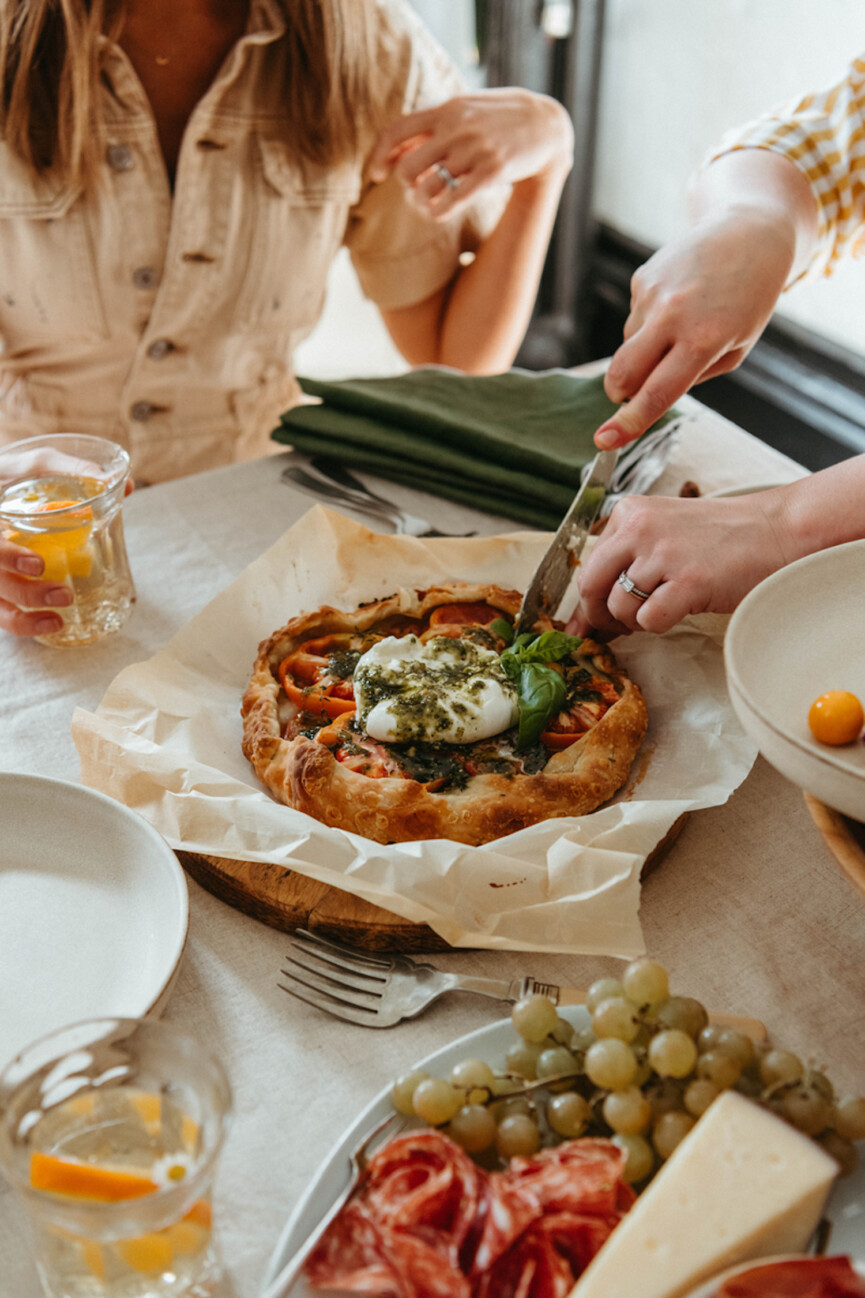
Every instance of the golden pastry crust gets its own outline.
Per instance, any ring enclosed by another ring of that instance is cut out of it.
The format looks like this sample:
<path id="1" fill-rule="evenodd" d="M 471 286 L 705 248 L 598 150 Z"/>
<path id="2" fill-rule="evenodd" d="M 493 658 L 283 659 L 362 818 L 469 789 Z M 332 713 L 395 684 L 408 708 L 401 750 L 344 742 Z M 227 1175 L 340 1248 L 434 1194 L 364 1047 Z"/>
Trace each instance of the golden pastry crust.
<path id="1" fill-rule="evenodd" d="M 514 620 L 521 601 L 520 593 L 489 585 L 453 583 L 421 591 L 405 590 L 347 613 L 327 606 L 295 618 L 260 645 L 254 671 L 242 702 L 243 750 L 265 786 L 280 801 L 327 824 L 384 843 L 441 837 L 472 845 L 484 844 L 546 819 L 587 814 L 606 802 L 623 785 L 647 727 L 647 710 L 641 693 L 603 646 L 585 639 L 579 653 L 615 683 L 622 693 L 593 727 L 567 748 L 553 754 L 539 773 L 506 775 L 487 773 L 471 776 L 463 788 L 434 792 L 413 779 L 388 776 L 373 778 L 345 767 L 326 746 L 302 735 L 289 739 L 281 737 L 287 722 L 298 711 L 285 696 L 278 674 L 278 664 L 312 636 L 368 630 L 394 614 L 417 618 L 447 603 L 484 602 Z M 536 624 L 538 632 L 554 627 L 548 620 Z"/>

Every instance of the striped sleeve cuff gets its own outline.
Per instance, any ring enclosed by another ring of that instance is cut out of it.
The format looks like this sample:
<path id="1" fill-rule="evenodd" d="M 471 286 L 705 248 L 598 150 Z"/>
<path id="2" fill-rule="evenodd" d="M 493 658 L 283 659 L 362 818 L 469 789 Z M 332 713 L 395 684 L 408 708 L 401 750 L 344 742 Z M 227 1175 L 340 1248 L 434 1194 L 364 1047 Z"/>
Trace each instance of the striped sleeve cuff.
<path id="1" fill-rule="evenodd" d="M 857 59 L 851 66 L 844 81 L 827 92 L 809 95 L 780 107 L 749 124 L 728 133 L 704 160 L 703 168 L 722 155 L 742 149 L 759 148 L 782 154 L 797 166 L 810 185 L 818 207 L 818 238 L 812 258 L 797 280 L 831 274 L 840 258 L 847 256 L 860 257 L 865 253 L 865 59 Z"/>

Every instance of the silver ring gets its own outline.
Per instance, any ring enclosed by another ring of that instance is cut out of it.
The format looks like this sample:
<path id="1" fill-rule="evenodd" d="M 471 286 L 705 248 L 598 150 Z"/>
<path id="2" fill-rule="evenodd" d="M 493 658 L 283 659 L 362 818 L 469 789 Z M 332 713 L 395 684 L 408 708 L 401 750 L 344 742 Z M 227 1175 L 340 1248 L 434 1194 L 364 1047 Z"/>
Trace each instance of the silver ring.
<path id="1" fill-rule="evenodd" d="M 449 169 L 443 163 L 436 163 L 435 168 L 438 175 L 444 183 L 447 188 L 452 190 L 457 188 L 459 184 L 459 179 L 453 175 Z"/>
<path id="2" fill-rule="evenodd" d="M 628 593 L 633 595 L 640 600 L 645 600 L 649 599 L 652 592 L 646 592 L 637 587 L 629 577 L 626 570 L 622 570 L 617 578 L 618 582 L 624 589 Z"/>

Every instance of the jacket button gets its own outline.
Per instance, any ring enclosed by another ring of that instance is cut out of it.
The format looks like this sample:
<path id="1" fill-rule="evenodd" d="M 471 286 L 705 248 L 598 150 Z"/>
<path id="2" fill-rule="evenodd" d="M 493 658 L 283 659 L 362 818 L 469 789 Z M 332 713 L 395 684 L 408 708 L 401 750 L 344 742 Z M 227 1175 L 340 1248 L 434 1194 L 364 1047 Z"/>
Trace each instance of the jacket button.
<path id="1" fill-rule="evenodd" d="M 130 411 L 131 419 L 137 422 L 147 422 L 151 417 L 155 411 L 155 407 L 149 402 L 144 400 L 139 400 L 132 404 Z"/>
<path id="2" fill-rule="evenodd" d="M 151 343 L 147 349 L 147 356 L 154 360 L 159 360 L 164 358 L 174 349 L 174 345 L 167 338 L 158 338 Z"/>
<path id="3" fill-rule="evenodd" d="M 106 158 L 109 166 L 116 171 L 123 171 L 131 169 L 134 165 L 134 160 L 131 148 L 124 144 L 113 144 L 108 147 L 106 151 Z"/>
<path id="4" fill-rule="evenodd" d="M 154 287 L 157 282 L 157 271 L 152 267 L 140 267 L 135 270 L 132 277 L 133 283 L 138 289 L 149 289 Z"/>

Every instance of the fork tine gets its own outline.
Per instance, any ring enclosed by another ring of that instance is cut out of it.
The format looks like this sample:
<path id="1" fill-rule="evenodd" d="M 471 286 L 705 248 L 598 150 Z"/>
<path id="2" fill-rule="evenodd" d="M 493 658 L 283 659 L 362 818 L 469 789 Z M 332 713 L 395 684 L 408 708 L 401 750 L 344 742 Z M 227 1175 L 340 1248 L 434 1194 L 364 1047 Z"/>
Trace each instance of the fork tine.
<path id="1" fill-rule="evenodd" d="M 312 984 L 325 991 L 341 991 L 355 993 L 374 1000 L 380 1001 L 387 987 L 387 980 L 372 981 L 365 975 L 354 976 L 350 971 L 345 971 L 326 964 L 322 966 L 309 959 L 298 958 L 291 953 L 284 957 L 292 969 L 283 971 L 303 980 L 297 970 L 301 970 L 307 975 L 311 976 Z"/>
<path id="2" fill-rule="evenodd" d="M 337 942 L 298 928 L 289 937 L 290 944 L 307 947 L 313 947 L 328 951 L 342 960 L 353 960 L 359 965 L 366 965 L 390 971 L 395 965 L 391 956 L 377 956 L 350 945 Z"/>
<path id="3" fill-rule="evenodd" d="M 380 1002 L 387 987 L 386 983 L 367 985 L 360 983 L 350 974 L 339 977 L 339 970 L 334 971 L 327 967 L 323 968 L 294 959 L 294 955 L 287 955 L 286 961 L 292 968 L 283 968 L 283 974 L 289 977 L 295 977 L 299 983 L 306 983 L 321 992 L 330 992 L 332 997 L 339 993 L 355 1005 L 366 1005 L 370 1002 Z"/>
<path id="4" fill-rule="evenodd" d="M 317 974 L 314 970 L 307 970 L 300 966 L 294 968 L 284 968 L 280 971 L 285 977 L 335 1001 L 366 1010 L 371 1013 L 376 1013 L 381 1003 L 381 994 L 354 987 Z M 299 972 L 301 968 L 306 976 Z"/>
<path id="5" fill-rule="evenodd" d="M 305 994 L 296 988 L 277 982 L 277 986 L 291 995 L 317 1009 L 325 1011 L 332 1016 L 351 1023 L 364 1026 L 376 1026 L 374 1014 L 360 1010 L 354 1010 L 349 1006 L 325 996 L 316 994 Z"/>
<path id="6" fill-rule="evenodd" d="M 302 944 L 291 944 L 285 958 L 313 967 L 323 974 L 343 976 L 348 982 L 385 985 L 390 980 L 391 970 L 382 966 L 366 966 Z"/>

